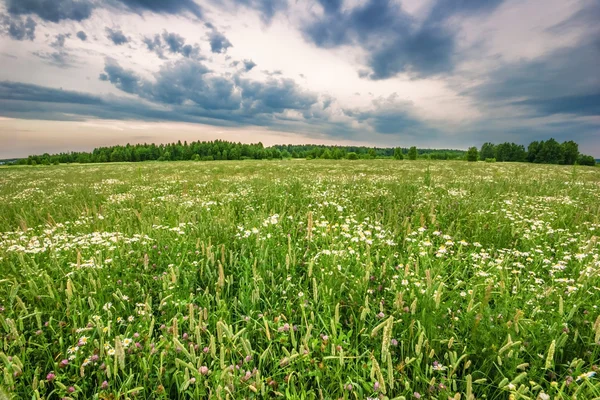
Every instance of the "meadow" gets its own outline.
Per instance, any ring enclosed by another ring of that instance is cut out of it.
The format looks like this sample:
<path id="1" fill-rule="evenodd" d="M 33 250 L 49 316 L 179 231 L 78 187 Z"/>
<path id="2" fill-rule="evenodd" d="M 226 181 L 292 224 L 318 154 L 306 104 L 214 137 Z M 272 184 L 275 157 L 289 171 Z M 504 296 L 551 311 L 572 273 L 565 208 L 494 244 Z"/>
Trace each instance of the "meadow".
<path id="1" fill-rule="evenodd" d="M 600 169 L 592 167 L 450 161 L 340 160 L 156 162 L 0 168 L 0 399 L 368 399 L 600 399 L 600 277 Z"/>

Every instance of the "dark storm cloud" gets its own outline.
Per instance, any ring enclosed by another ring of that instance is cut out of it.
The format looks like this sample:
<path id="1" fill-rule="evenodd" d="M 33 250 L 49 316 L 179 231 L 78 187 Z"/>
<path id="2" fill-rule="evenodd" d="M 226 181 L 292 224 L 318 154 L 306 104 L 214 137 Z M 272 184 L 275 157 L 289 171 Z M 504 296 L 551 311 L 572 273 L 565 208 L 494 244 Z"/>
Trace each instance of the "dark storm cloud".
<path id="1" fill-rule="evenodd" d="M 81 21 L 89 18 L 95 6 L 91 0 L 6 0 L 7 9 L 10 14 L 17 15 L 21 15 L 34 14 L 46 21 L 57 23 L 63 20 L 70 20 Z"/>
<path id="2" fill-rule="evenodd" d="M 0 14 L 0 32 L 9 35 L 12 39 L 19 40 L 28 40 L 33 41 L 35 38 L 35 29 L 37 25 L 35 21 L 30 17 L 24 19 L 20 17 L 13 17 L 4 14 Z"/>
<path id="3" fill-rule="evenodd" d="M 129 42 L 129 38 L 119 29 L 112 29 L 107 27 L 106 29 L 107 37 L 108 38 L 116 45 L 121 45 L 126 43 Z"/>
<path id="4" fill-rule="evenodd" d="M 225 35 L 216 30 L 211 24 L 206 24 L 212 30 L 208 33 L 208 37 L 212 53 L 225 53 L 229 47 L 233 47 L 231 43 L 225 36 Z"/>
<path id="5" fill-rule="evenodd" d="M 369 77 L 373 79 L 384 79 L 392 77 L 401 72 L 406 72 L 418 77 L 424 77 L 452 71 L 455 62 L 456 32 L 446 21 L 451 15 L 490 11 L 500 4 L 502 0 L 487 0 L 441 1 L 435 4 L 424 23 L 417 23 L 414 18 L 405 12 L 398 3 L 387 0 L 369 0 L 364 4 L 348 11 L 343 11 L 339 0 L 318 0 L 324 11 L 323 16 L 319 17 L 303 28 L 304 36 L 319 47 L 331 48 L 343 45 L 357 44 L 367 51 L 370 72 L 361 71 L 361 77 Z"/>
<path id="6" fill-rule="evenodd" d="M 87 34 L 83 31 L 78 31 L 76 35 L 80 40 L 85 41 L 87 40 Z"/>

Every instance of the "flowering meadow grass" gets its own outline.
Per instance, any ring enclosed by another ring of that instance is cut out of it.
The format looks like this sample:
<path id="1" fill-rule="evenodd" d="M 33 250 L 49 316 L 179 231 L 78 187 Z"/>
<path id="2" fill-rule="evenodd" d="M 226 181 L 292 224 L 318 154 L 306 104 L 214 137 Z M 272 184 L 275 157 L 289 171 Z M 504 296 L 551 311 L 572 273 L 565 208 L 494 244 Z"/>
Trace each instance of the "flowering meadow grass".
<path id="1" fill-rule="evenodd" d="M 600 398 L 600 306 L 600 168 L 524 164 L 408 161 L 290 161 L 184 162 L 0 168 L 0 399 L 234 399 L 259 398 L 322 399 L 572 399 Z"/>

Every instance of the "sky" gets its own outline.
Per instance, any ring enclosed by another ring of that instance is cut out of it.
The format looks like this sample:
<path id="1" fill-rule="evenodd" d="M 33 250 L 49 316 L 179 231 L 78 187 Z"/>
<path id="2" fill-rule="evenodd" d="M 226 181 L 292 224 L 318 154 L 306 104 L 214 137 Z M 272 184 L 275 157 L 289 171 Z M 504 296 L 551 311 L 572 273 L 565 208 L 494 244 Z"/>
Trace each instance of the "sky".
<path id="1" fill-rule="evenodd" d="M 36 154 L 88 150 L 105 145 L 221 139 L 268 145 L 314 143 L 349 145 L 463 149 L 486 142 L 514 142 L 525 145 L 537 139 L 576 140 L 582 153 L 600 157 L 600 0 L 0 0 L 0 159 Z"/>

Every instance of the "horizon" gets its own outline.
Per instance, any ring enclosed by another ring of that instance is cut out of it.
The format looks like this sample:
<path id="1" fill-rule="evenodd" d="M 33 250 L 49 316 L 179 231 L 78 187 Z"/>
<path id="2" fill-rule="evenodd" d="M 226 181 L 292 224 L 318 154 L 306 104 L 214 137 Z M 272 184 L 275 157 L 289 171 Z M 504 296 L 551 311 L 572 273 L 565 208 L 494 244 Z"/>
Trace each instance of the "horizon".
<path id="1" fill-rule="evenodd" d="M 300 2 L 263 0 L 167 0 L 160 2 L 141 0 L 67 0 L 41 1 L 0 0 L 0 159 L 22 158 L 30 155 L 91 150 L 98 147 L 142 143 L 162 143 L 221 140 L 246 143 L 327 145 L 462 150 L 488 142 L 522 144 L 549 139 L 577 141 L 581 152 L 600 160 L 600 76 L 593 65 L 600 65 L 599 27 L 600 3 L 592 0 L 551 0 L 540 7 L 538 1 L 495 0 L 451 2 L 444 0 L 309 0 Z"/>

